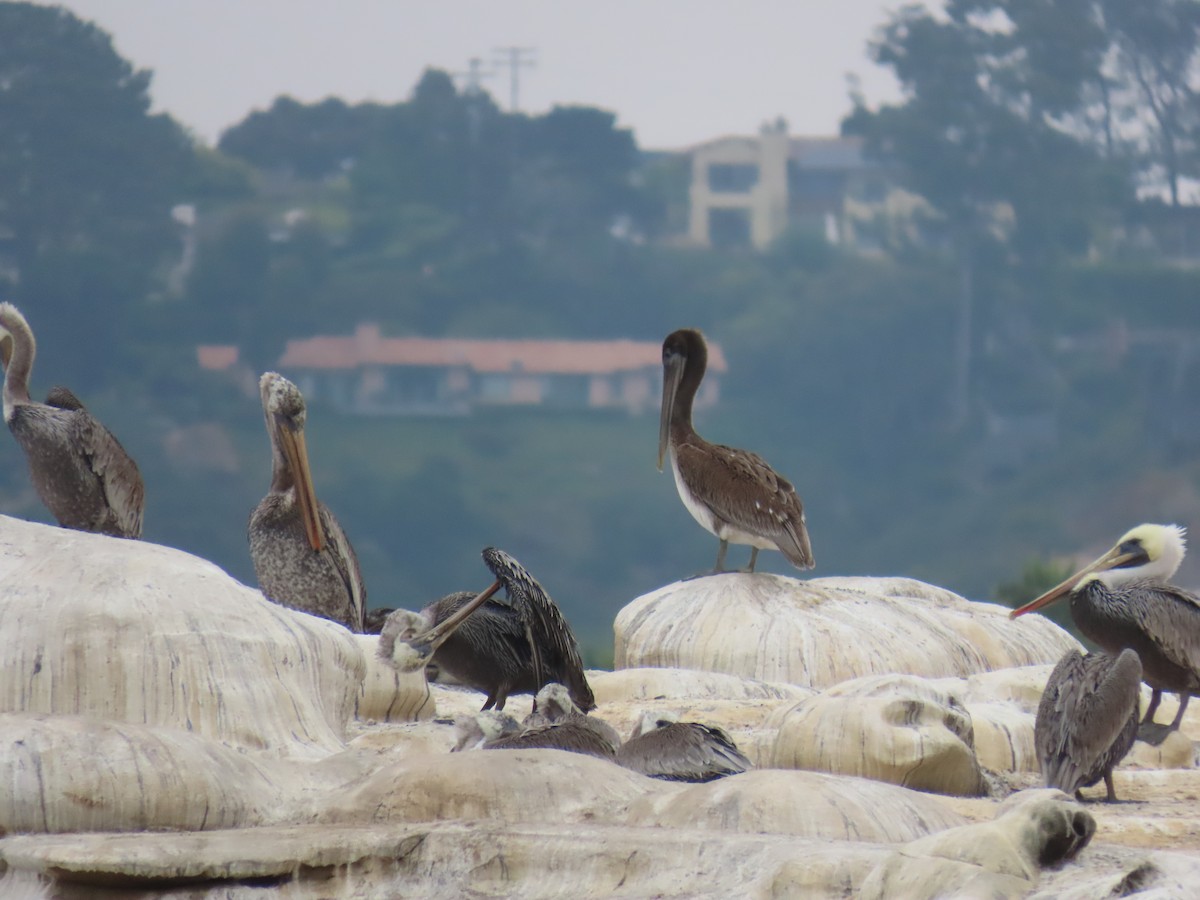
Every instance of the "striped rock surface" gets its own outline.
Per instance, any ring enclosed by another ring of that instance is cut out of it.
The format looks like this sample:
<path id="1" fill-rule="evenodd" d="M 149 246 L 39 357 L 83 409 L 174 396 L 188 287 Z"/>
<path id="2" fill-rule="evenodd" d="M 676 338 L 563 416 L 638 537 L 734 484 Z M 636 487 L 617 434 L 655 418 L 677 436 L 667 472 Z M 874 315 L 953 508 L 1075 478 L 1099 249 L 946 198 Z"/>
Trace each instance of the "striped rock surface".
<path id="1" fill-rule="evenodd" d="M 1055 663 L 1067 648 L 1080 646 L 1070 635 L 1039 615 L 1010 620 L 1004 607 L 969 601 L 949 591 L 906 578 L 823 578 L 804 581 L 778 575 L 728 573 L 671 584 L 635 600 L 620 611 L 615 622 L 615 668 L 674 667 L 726 673 L 766 681 L 824 688 L 865 675 L 902 673 L 930 677 L 960 677 L 1001 668 Z"/>

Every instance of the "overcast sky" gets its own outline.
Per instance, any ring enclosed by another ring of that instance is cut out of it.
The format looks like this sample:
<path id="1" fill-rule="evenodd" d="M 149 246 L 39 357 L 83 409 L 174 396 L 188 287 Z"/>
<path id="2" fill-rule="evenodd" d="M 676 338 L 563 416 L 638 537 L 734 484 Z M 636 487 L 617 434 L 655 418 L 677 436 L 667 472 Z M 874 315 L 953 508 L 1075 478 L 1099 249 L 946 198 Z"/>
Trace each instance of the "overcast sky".
<path id="1" fill-rule="evenodd" d="M 426 66 L 464 72 L 472 55 L 490 64 L 499 46 L 535 47 L 536 66 L 520 71 L 520 106 L 528 112 L 541 113 L 556 104 L 592 104 L 618 113 L 620 125 L 633 128 L 641 147 L 681 147 L 727 133 L 754 133 L 762 122 L 783 115 L 795 134 L 832 134 L 849 108 L 847 75 L 857 74 L 870 101 L 887 100 L 897 96 L 890 74 L 870 62 L 866 48 L 871 35 L 900 0 L 493 0 L 80 0 L 61 4 L 113 34 L 117 51 L 138 67 L 154 70 L 154 102 L 209 142 L 252 110 L 266 108 L 280 93 L 311 102 L 334 94 L 349 102 L 405 100 Z M 505 109 L 509 102 L 509 77 L 506 70 L 483 82 Z"/>

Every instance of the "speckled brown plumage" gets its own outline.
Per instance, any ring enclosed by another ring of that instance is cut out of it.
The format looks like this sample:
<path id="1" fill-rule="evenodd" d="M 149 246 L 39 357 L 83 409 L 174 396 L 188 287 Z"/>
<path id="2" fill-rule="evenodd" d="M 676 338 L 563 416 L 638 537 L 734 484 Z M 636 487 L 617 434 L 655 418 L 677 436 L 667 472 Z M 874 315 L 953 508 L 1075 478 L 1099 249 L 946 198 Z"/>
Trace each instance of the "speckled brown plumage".
<path id="1" fill-rule="evenodd" d="M 1066 652 L 1048 678 L 1035 718 L 1035 744 L 1045 784 L 1071 794 L 1104 780 L 1109 802 L 1116 800 L 1111 771 L 1133 746 L 1137 735 L 1142 667 L 1135 651 L 1126 648 L 1117 656 L 1100 653 L 1082 654 L 1073 649 Z"/>
<path id="2" fill-rule="evenodd" d="M 618 750 L 617 761 L 620 765 L 654 778 L 693 782 L 705 782 L 746 771 L 752 764 L 738 749 L 728 734 L 720 728 L 693 722 L 677 722 L 673 716 L 648 713 L 644 715 L 628 741 Z"/>
<path id="3" fill-rule="evenodd" d="M 265 373 L 259 383 L 273 457 L 271 489 L 251 514 L 248 530 L 250 551 L 262 594 L 281 605 L 336 621 L 355 632 L 362 632 L 366 593 L 355 553 L 336 518 L 313 494 L 303 439 L 306 411 L 302 395 L 292 383 L 276 373 Z M 309 521 L 305 515 L 311 507 L 313 520 Z"/>
<path id="4" fill-rule="evenodd" d="M 554 749 L 594 756 L 611 761 L 615 759 L 615 753 L 609 741 L 595 730 L 578 721 L 565 721 L 560 723 L 524 729 L 521 733 L 501 737 L 486 743 L 482 749 L 491 750 Z"/>
<path id="5" fill-rule="evenodd" d="M 528 729 L 570 723 L 575 726 L 593 730 L 611 746 L 614 752 L 621 746 L 622 740 L 616 729 L 605 720 L 589 713 L 582 712 L 574 702 L 565 686 L 555 681 L 543 686 L 537 693 L 534 710 L 523 720 L 522 725 Z"/>
<path id="6" fill-rule="evenodd" d="M 8 426 L 27 457 L 32 482 L 40 498 L 62 527 L 138 539 L 142 532 L 144 487 L 137 465 L 115 438 L 67 388 L 54 387 L 44 404 L 30 400 L 28 383 L 36 351 L 33 333 L 20 311 L 10 304 L 0 304 L 0 357 L 5 365 L 4 412 Z"/>
<path id="7" fill-rule="evenodd" d="M 697 434 L 692 423 L 693 402 L 707 367 L 707 346 L 703 335 L 695 329 L 681 329 L 665 338 L 662 351 L 664 375 L 658 462 L 660 471 L 668 451 L 681 501 L 699 524 L 720 540 L 714 573 L 723 572 L 729 542 L 753 547 L 747 571 L 753 572 L 759 549 L 778 549 L 797 569 L 813 568 L 814 562 L 803 506 L 794 486 L 755 453 L 709 442 Z"/>

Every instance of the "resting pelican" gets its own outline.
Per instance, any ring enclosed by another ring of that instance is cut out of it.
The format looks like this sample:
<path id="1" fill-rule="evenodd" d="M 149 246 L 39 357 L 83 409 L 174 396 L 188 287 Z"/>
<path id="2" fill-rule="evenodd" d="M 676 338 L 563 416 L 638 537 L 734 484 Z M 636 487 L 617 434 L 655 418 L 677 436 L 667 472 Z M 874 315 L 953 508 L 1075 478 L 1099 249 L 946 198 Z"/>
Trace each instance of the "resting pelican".
<path id="1" fill-rule="evenodd" d="M 273 456 L 271 488 L 250 516 L 248 531 L 250 550 L 260 587 L 266 597 L 281 605 L 336 621 L 355 632 L 363 632 L 366 593 L 356 556 L 337 519 L 315 495 L 309 468 L 304 433 L 306 408 L 303 396 L 293 383 L 277 373 L 267 372 L 260 378 L 260 393 Z"/>
<path id="2" fill-rule="evenodd" d="M 553 749 L 588 755 L 611 761 L 615 761 L 615 752 L 610 742 L 596 730 L 576 721 L 564 722 L 522 729 L 519 733 L 506 735 L 487 740 L 481 747 L 485 750 Z"/>
<path id="3" fill-rule="evenodd" d="M 454 719 L 455 733 L 455 745 L 451 748 L 451 752 L 461 752 L 487 748 L 489 744 L 502 738 L 518 734 L 524 729 L 511 715 L 494 710 L 486 710 L 471 716 L 459 716 Z"/>
<path id="4" fill-rule="evenodd" d="M 714 574 L 722 572 L 729 543 L 748 544 L 753 548 L 746 572 L 753 572 L 759 549 L 778 549 L 796 568 L 810 569 L 814 564 L 802 503 L 792 484 L 773 470 L 761 457 L 748 451 L 710 443 L 697 434 L 692 423 L 693 402 L 707 367 L 707 346 L 702 334 L 692 328 L 672 332 L 663 343 L 662 356 L 664 373 L 658 457 L 659 472 L 669 449 L 677 489 L 686 508 L 701 526 L 720 539 Z"/>
<path id="5" fill-rule="evenodd" d="M 1200 598 L 1167 582 L 1183 560 L 1185 549 L 1185 530 L 1175 525 L 1142 524 L 1126 533 L 1110 551 L 1048 592 L 1010 613 L 1013 618 L 1046 606 L 1069 594 L 1071 615 L 1081 632 L 1114 657 L 1127 647 L 1134 650 L 1140 658 L 1144 680 L 1152 689 L 1152 698 L 1141 724 L 1150 726 L 1164 690 L 1179 694 L 1179 710 L 1169 729 L 1178 729 L 1191 695 L 1200 691 Z"/>
<path id="6" fill-rule="evenodd" d="M 723 729 L 694 722 L 679 722 L 673 714 L 645 712 L 628 740 L 617 751 L 617 763 L 648 776 L 666 780 L 704 782 L 746 771 L 753 766 Z"/>
<path id="7" fill-rule="evenodd" d="M 26 455 L 33 483 L 39 497 L 62 527 L 129 538 L 141 538 L 145 490 L 138 467 L 113 435 L 87 411 L 83 404 L 65 387 L 52 388 L 45 405 L 30 399 L 29 380 L 37 348 L 33 332 L 21 312 L 10 303 L 0 303 L 0 357 L 5 369 L 3 404 L 5 420 Z"/>
<path id="8" fill-rule="evenodd" d="M 412 622 L 413 613 L 393 612 L 381 635 L 378 654 L 403 671 L 416 671 L 431 660 L 460 681 L 488 694 L 483 709 L 502 709 L 511 693 L 535 693 L 552 680 L 566 685 L 575 704 L 584 712 L 595 708 L 595 701 L 584 672 L 575 636 L 554 601 L 516 560 L 499 549 L 486 548 L 481 555 L 496 579 L 490 587 L 475 596 L 468 592 L 446 595 L 420 613 L 425 628 L 418 633 Z M 491 598 L 503 586 L 508 594 L 505 600 Z"/>
<path id="9" fill-rule="evenodd" d="M 620 736 L 616 729 L 606 721 L 593 715 L 582 712 L 573 701 L 568 690 L 560 683 L 552 682 L 545 685 L 536 695 L 535 709 L 522 723 L 525 728 L 535 728 L 558 724 L 570 723 L 577 727 L 591 729 L 601 736 L 612 748 L 615 754 L 622 742 Z"/>
<path id="10" fill-rule="evenodd" d="M 1108 803 L 1116 800 L 1111 771 L 1130 750 L 1137 736 L 1142 665 L 1135 651 L 1127 648 L 1115 657 L 1102 653 L 1081 654 L 1072 648 L 1066 652 L 1050 675 L 1038 707 L 1035 723 L 1035 744 L 1046 787 L 1058 788 L 1081 799 L 1078 789 L 1095 785 L 1102 777 L 1106 786 Z"/>

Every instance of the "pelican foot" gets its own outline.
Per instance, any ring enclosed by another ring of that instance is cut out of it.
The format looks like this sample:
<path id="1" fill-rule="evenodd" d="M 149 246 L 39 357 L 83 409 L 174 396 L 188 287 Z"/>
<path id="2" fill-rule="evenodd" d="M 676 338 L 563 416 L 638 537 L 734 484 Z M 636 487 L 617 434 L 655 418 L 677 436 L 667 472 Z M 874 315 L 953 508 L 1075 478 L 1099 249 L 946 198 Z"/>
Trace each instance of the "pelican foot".
<path id="1" fill-rule="evenodd" d="M 1153 722 L 1142 722 L 1139 726 L 1137 734 L 1137 739 L 1153 746 L 1160 746 L 1172 732 L 1177 729 L 1170 725 L 1165 725 Z"/>

